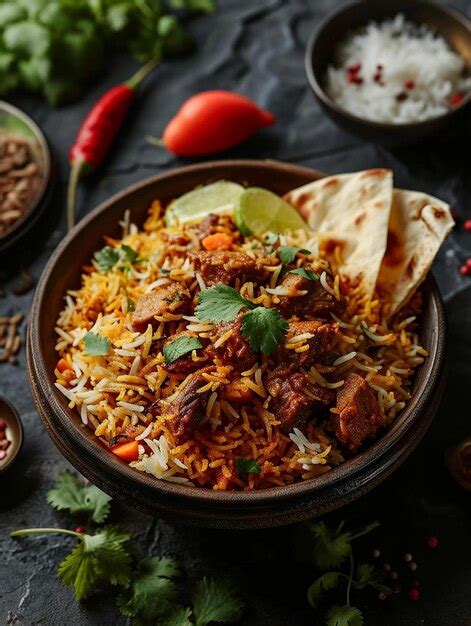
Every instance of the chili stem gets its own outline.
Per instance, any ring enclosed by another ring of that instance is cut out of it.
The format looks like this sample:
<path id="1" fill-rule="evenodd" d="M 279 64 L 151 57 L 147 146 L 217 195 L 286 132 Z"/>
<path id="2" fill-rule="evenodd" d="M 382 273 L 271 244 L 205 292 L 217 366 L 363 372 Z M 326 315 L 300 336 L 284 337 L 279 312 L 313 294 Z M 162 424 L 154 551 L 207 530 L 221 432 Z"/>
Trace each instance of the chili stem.
<path id="1" fill-rule="evenodd" d="M 76 203 L 77 187 L 83 171 L 86 165 L 86 161 L 80 160 L 75 162 L 74 162 L 71 168 L 67 193 L 67 228 L 69 232 L 72 229 L 75 223 Z"/>
<path id="2" fill-rule="evenodd" d="M 160 64 L 160 59 L 152 59 L 145 64 L 129 79 L 123 83 L 132 89 L 136 89 L 143 80 Z"/>
<path id="3" fill-rule="evenodd" d="M 347 604 L 350 608 L 350 592 L 353 578 L 354 566 L 353 552 L 351 550 L 350 555 L 350 574 L 348 578 L 347 592 L 346 596 Z"/>
<path id="4" fill-rule="evenodd" d="M 78 538 L 82 538 L 82 535 L 74 531 L 64 529 L 52 528 L 27 528 L 29 529 L 24 529 L 13 531 L 10 534 L 11 537 L 17 537 L 25 535 L 34 534 L 62 534 Z"/>

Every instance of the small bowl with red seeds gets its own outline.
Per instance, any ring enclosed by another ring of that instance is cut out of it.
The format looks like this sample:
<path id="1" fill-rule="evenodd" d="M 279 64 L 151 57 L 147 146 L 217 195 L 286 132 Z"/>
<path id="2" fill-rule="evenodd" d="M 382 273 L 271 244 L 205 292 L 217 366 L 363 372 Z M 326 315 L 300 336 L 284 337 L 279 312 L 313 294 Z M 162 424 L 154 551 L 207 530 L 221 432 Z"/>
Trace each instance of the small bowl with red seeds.
<path id="1" fill-rule="evenodd" d="M 4 398 L 0 396 L 0 474 L 9 469 L 17 457 L 21 449 L 23 441 L 23 427 L 19 416 L 13 405 Z"/>
<path id="2" fill-rule="evenodd" d="M 365 139 L 389 145 L 414 142 L 464 120 L 465 112 L 471 100 L 471 23 L 466 17 L 452 9 L 427 2 L 410 2 L 402 0 L 386 0 L 380 3 L 362 1 L 347 5 L 331 15 L 311 38 L 306 54 L 306 71 L 311 88 L 324 110 L 341 126 Z"/>

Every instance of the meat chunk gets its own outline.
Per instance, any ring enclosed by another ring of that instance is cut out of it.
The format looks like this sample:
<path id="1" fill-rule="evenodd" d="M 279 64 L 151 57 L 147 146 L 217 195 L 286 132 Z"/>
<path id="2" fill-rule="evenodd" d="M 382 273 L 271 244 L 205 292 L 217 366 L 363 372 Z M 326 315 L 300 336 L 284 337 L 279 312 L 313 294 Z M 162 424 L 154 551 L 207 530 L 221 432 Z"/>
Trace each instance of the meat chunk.
<path id="1" fill-rule="evenodd" d="M 336 435 L 343 446 L 350 450 L 355 450 L 368 438 L 374 436 L 383 422 L 374 390 L 364 378 L 357 374 L 352 373 L 347 376 L 344 386 L 340 388 L 337 394 L 337 408 L 340 412 L 332 415 L 332 424 Z"/>
<path id="2" fill-rule="evenodd" d="M 290 432 L 294 427 L 303 428 L 314 415 L 314 411 L 321 410 L 333 401 L 334 395 L 331 391 L 311 382 L 303 373 L 297 372 L 294 364 L 288 365 L 282 364 L 269 373 L 265 380 L 266 387 L 272 397 L 269 407 L 281 424 L 281 429 L 286 433 Z"/>
<path id="3" fill-rule="evenodd" d="M 164 363 L 162 367 L 170 373 L 187 375 L 199 369 L 204 365 L 204 361 L 200 360 L 193 361 L 192 356 L 192 352 L 188 352 L 169 364 Z M 178 339 L 184 337 L 192 338 L 197 336 L 197 334 L 189 331 L 183 331 L 172 336 L 164 342 L 163 347 L 164 348 Z M 201 353 L 197 356 L 202 356 Z"/>
<path id="4" fill-rule="evenodd" d="M 175 398 L 168 407 L 164 408 L 160 407 L 160 411 L 173 415 L 173 418 L 167 422 L 169 428 L 173 434 L 177 443 L 190 434 L 203 418 L 205 414 L 210 391 L 198 393 L 198 390 L 208 382 L 202 373 L 211 371 L 211 367 L 206 367 L 191 375 L 190 379 L 183 389 L 179 392 Z"/>
<path id="5" fill-rule="evenodd" d="M 207 354 L 213 359 L 218 357 L 225 366 L 230 365 L 239 371 L 243 371 L 251 368 L 257 360 L 257 355 L 252 351 L 248 342 L 243 336 L 241 331 L 242 321 L 242 317 L 240 316 L 232 322 L 219 324 L 211 338 L 211 344 L 207 349 Z M 229 332 L 232 334 L 220 346 L 215 347 L 216 342 Z"/>
<path id="6" fill-rule="evenodd" d="M 236 278 L 240 278 L 241 282 L 251 281 L 258 282 L 266 278 L 268 274 L 262 265 L 260 261 L 255 260 L 243 253 L 235 251 L 203 251 L 205 252 L 192 253 L 191 256 L 196 271 L 200 272 L 205 284 L 209 286 L 219 283 L 230 285 L 234 283 Z"/>
<path id="7" fill-rule="evenodd" d="M 196 232 L 200 240 L 209 235 L 219 232 L 225 232 L 239 235 L 236 227 L 232 219 L 229 215 L 219 215 L 210 213 L 196 226 L 191 228 Z"/>
<path id="8" fill-rule="evenodd" d="M 330 312 L 337 314 L 341 312 L 344 308 L 344 302 L 338 300 L 324 289 L 319 281 L 315 281 L 307 279 L 297 274 L 287 273 L 280 284 L 284 289 L 288 289 L 293 295 L 279 297 L 279 302 L 276 306 L 284 316 L 288 318 L 294 315 L 301 317 L 308 315 L 312 317 L 326 318 L 330 318 Z M 307 291 L 304 295 L 295 295 L 299 292 Z"/>
<path id="9" fill-rule="evenodd" d="M 302 367 L 308 367 L 314 363 L 319 362 L 324 355 L 332 351 L 339 339 L 340 333 L 338 324 L 334 324 L 326 323 L 320 320 L 312 320 L 314 321 L 289 322 L 285 343 L 289 343 L 289 341 L 295 337 L 307 334 L 311 335 L 304 344 L 308 346 L 306 351 L 298 352 L 294 349 L 283 346 L 277 350 L 276 357 L 280 362 L 288 360 L 296 363 Z"/>
<path id="10" fill-rule="evenodd" d="M 155 325 L 155 317 L 167 313 L 181 313 L 188 312 L 190 301 L 190 295 L 186 287 L 178 283 L 174 282 L 169 285 L 166 285 L 140 297 L 137 301 L 135 310 L 132 316 L 132 324 L 135 330 L 143 332 L 149 323 Z"/>

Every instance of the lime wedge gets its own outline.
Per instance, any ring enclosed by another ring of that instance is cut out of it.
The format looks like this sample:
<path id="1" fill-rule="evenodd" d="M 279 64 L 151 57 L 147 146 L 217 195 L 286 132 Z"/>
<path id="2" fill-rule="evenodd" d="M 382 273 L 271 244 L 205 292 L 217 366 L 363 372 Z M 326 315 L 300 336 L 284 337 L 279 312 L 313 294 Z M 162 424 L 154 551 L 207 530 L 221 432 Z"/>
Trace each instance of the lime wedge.
<path id="1" fill-rule="evenodd" d="M 235 209 L 234 218 L 237 226 L 244 235 L 251 234 L 260 237 L 268 232 L 283 233 L 287 230 L 295 231 L 301 229 L 310 231 L 307 224 L 293 207 L 275 194 L 263 188 L 252 187 L 245 190 L 239 198 Z"/>
<path id="2" fill-rule="evenodd" d="M 211 184 L 197 188 L 181 196 L 172 202 L 167 209 L 165 217 L 167 226 L 173 226 L 178 224 L 191 223 L 197 223 L 203 219 L 208 213 L 223 214 L 233 214 L 238 199 L 245 189 L 239 184 L 229 181 L 221 180 Z"/>

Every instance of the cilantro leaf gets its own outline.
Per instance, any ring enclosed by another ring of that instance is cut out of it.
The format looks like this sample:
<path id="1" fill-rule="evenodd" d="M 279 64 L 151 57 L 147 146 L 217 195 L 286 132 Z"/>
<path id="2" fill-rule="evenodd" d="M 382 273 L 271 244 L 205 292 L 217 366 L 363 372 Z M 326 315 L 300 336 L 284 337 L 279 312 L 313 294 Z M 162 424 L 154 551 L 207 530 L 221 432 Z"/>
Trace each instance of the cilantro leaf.
<path id="1" fill-rule="evenodd" d="M 284 339 L 288 324 L 276 309 L 270 309 L 262 307 L 256 307 L 245 315 L 242 322 L 242 334 L 248 340 L 252 350 L 265 354 L 270 355 Z"/>
<path id="2" fill-rule="evenodd" d="M 128 245 L 124 244 L 119 247 L 106 246 L 94 254 L 94 259 L 99 270 L 105 272 L 110 270 L 114 267 L 125 268 L 129 265 L 136 264 L 142 261 L 144 259 L 140 259 L 138 253 Z"/>
<path id="3" fill-rule="evenodd" d="M 234 320 L 242 308 L 247 308 L 251 309 L 256 306 L 241 296 L 237 290 L 229 286 L 222 284 L 217 284 L 202 291 L 199 295 L 199 303 L 195 310 L 195 313 L 199 320 L 203 321 L 218 322 L 230 321 Z"/>
<path id="4" fill-rule="evenodd" d="M 346 606 L 335 606 L 331 607 L 327 614 L 326 626 L 363 626 L 363 617 L 361 611 L 357 608 L 344 605 Z"/>
<path id="5" fill-rule="evenodd" d="M 177 606 L 177 607 L 162 619 L 159 622 L 159 626 L 193 626 L 193 622 L 189 620 L 192 613 L 191 609 L 186 607 Z"/>
<path id="6" fill-rule="evenodd" d="M 173 609 L 178 591 L 174 578 L 178 577 L 180 573 L 177 563 L 173 559 L 166 557 L 151 557 L 143 560 L 129 584 L 118 597 L 118 606 L 121 613 L 126 616 L 135 618 L 134 624 L 161 624 L 160 619 Z"/>
<path id="7" fill-rule="evenodd" d="M 369 586 L 380 592 L 391 594 L 392 592 L 391 588 L 381 583 L 381 577 L 377 570 L 370 564 L 363 563 L 358 565 L 356 573 L 356 579 L 352 581 L 355 588 L 362 589 Z"/>
<path id="8" fill-rule="evenodd" d="M 321 576 L 313 583 L 312 583 L 307 592 L 308 603 L 315 609 L 317 607 L 324 592 L 334 589 L 338 584 L 340 577 L 344 576 L 344 574 L 337 572 L 327 572 Z"/>
<path id="9" fill-rule="evenodd" d="M 197 337 L 191 337 L 184 336 L 176 338 L 174 341 L 165 345 L 163 349 L 163 353 L 166 364 L 170 364 L 189 352 L 202 348 L 202 344 Z"/>
<path id="10" fill-rule="evenodd" d="M 79 600 L 86 598 L 101 584 L 123 585 L 129 583 L 131 572 L 131 563 L 130 548 L 131 534 L 112 526 L 107 526 L 93 535 L 85 534 L 81 535 L 79 543 L 61 563 L 58 569 L 58 577 L 65 585 L 74 587 L 75 597 Z"/>
<path id="11" fill-rule="evenodd" d="M 286 265 L 292 263 L 296 257 L 296 253 L 311 254 L 309 250 L 297 247 L 289 246 L 280 246 L 277 250 L 278 255 L 282 263 Z"/>
<path id="12" fill-rule="evenodd" d="M 110 341 L 106 338 L 96 333 L 91 332 L 87 332 L 83 339 L 84 343 L 84 347 L 85 353 L 89 356 L 106 356 L 108 353 L 111 345 Z"/>
<path id="13" fill-rule="evenodd" d="M 298 269 L 291 270 L 287 273 L 292 274 L 299 275 L 304 278 L 311 281 L 318 281 L 320 277 L 316 274 L 304 268 L 296 268 Z"/>
<path id="14" fill-rule="evenodd" d="M 215 4 L 213 0 L 170 0 L 169 3 L 172 8 L 179 10 L 199 11 L 202 12 L 211 13 L 215 11 Z"/>
<path id="15" fill-rule="evenodd" d="M 261 472 L 261 468 L 259 464 L 253 459 L 248 459 L 238 458 L 236 461 L 236 470 L 238 474 L 247 473 L 259 474 Z"/>
<path id="16" fill-rule="evenodd" d="M 314 564 L 320 569 L 323 570 L 340 566 L 351 553 L 351 534 L 347 532 L 340 534 L 333 534 L 323 521 L 307 523 L 311 536 L 312 544 L 311 553 Z"/>
<path id="17" fill-rule="evenodd" d="M 67 469 L 60 473 L 53 489 L 49 491 L 46 495 L 47 502 L 54 508 L 58 510 L 67 510 L 72 514 L 90 515 L 93 521 L 97 523 L 103 523 L 109 514 L 111 498 L 93 485 L 86 485 Z"/>
<path id="18" fill-rule="evenodd" d="M 196 585 L 192 598 L 196 620 L 196 626 L 205 626 L 211 622 L 233 623 L 240 619 L 244 605 L 231 588 L 225 582 L 211 578 L 203 578 Z"/>

